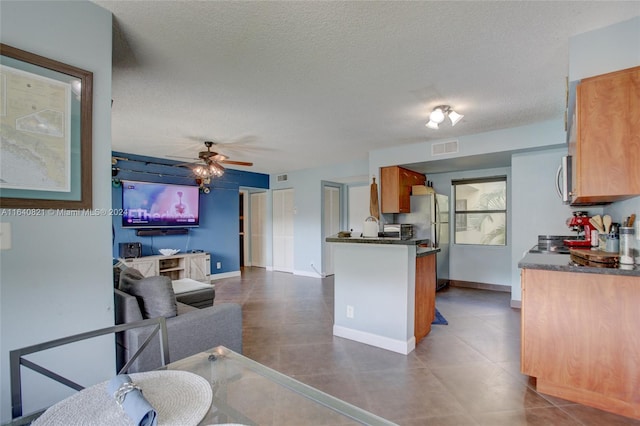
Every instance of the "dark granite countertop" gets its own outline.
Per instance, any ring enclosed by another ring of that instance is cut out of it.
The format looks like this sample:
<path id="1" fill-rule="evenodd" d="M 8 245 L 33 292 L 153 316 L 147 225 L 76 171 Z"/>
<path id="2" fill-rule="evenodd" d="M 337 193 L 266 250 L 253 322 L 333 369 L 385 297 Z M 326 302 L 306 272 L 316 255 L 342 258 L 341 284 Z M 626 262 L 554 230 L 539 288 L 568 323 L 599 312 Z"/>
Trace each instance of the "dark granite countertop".
<path id="1" fill-rule="evenodd" d="M 408 246 L 423 244 L 428 243 L 429 239 L 419 239 L 415 238 L 402 240 L 401 239 L 384 237 L 377 237 L 365 238 L 360 236 L 344 237 L 340 237 L 336 234 L 325 238 L 326 242 L 341 243 L 375 244 L 407 245 Z M 416 247 L 416 257 L 421 257 L 437 253 L 441 251 L 441 248 L 427 247 Z"/>
<path id="2" fill-rule="evenodd" d="M 413 245 L 416 245 L 424 243 L 428 243 L 429 239 L 406 239 L 404 240 L 395 238 L 383 237 L 373 237 L 367 238 L 359 236 L 343 237 L 339 237 L 338 234 L 331 235 L 333 236 L 326 237 L 326 242 L 349 243 L 379 244 Z"/>
<path id="3" fill-rule="evenodd" d="M 637 264 L 635 267 L 630 266 L 626 268 L 614 268 L 594 267 L 577 265 L 570 259 L 570 255 L 558 254 L 549 254 L 527 253 L 518 263 L 518 268 L 529 269 L 535 269 L 565 272 L 591 273 L 596 274 L 616 275 L 627 276 L 635 276 L 640 277 L 640 268 Z"/>

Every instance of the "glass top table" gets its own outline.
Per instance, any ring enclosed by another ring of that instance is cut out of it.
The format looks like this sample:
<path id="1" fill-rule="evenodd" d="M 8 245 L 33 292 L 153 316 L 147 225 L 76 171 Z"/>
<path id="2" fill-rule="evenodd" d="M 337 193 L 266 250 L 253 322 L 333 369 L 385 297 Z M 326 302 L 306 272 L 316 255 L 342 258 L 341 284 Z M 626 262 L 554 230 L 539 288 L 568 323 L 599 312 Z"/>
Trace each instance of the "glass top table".
<path id="1" fill-rule="evenodd" d="M 282 425 L 286 424 L 307 425 L 350 425 L 355 424 L 378 425 L 393 425 L 395 424 L 307 385 L 226 348 L 221 346 L 169 364 L 161 369 L 187 371 L 203 377 L 212 385 L 213 399 L 210 409 L 199 425 L 230 423 L 248 425 Z"/>

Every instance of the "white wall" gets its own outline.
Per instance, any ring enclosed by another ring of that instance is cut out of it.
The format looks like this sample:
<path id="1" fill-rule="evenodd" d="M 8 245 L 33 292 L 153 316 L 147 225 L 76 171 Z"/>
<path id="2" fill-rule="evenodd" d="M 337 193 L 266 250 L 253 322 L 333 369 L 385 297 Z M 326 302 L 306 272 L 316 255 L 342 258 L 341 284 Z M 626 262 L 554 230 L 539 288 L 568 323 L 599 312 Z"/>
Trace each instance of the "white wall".
<path id="1" fill-rule="evenodd" d="M 586 211 L 593 215 L 602 213 L 602 207 L 576 208 L 563 204 L 555 189 L 555 183 L 556 173 L 562 157 L 567 153 L 565 148 L 512 155 L 512 215 L 511 229 L 513 238 L 511 257 L 512 300 L 521 301 L 520 270 L 516 265 L 524 254 L 536 244 L 539 235 L 575 235 L 566 225 L 566 221 L 575 210 Z"/>
<path id="2" fill-rule="evenodd" d="M 569 38 L 569 82 L 592 76 L 629 68 L 640 65 L 640 15 L 625 21 Z"/>
<path id="3" fill-rule="evenodd" d="M 379 167 L 394 165 L 398 165 L 427 162 L 462 157 L 485 154 L 558 147 L 566 143 L 563 120 L 559 118 L 557 119 L 520 127 L 499 130 L 478 134 L 462 136 L 457 139 L 459 143 L 459 153 L 444 155 L 435 157 L 431 156 L 431 144 L 447 141 L 452 139 L 434 140 L 415 144 L 391 147 L 370 152 L 369 171 L 370 176 L 379 176 Z"/>
<path id="4" fill-rule="evenodd" d="M 11 419 L 9 381 L 9 350 L 72 334 L 113 325 L 113 303 L 111 257 L 111 218 L 107 216 L 79 217 L 26 217 L 2 216 L 0 221 L 10 224 L 12 232 L 12 249 L 0 251 L 0 290 L 1 348 L 0 355 L 1 391 L 0 419 L 3 423 Z M 2 1 L 0 20 L 0 38 L 3 43 L 94 72 L 93 128 L 93 207 L 107 209 L 111 207 L 110 160 L 111 150 L 110 110 L 111 90 L 111 13 L 89 2 L 12 2 Z M 114 374 L 115 363 L 113 337 L 77 347 L 73 362 L 69 362 L 68 351 L 45 355 L 46 366 L 66 365 L 72 367 L 58 370 L 63 373 L 75 371 L 74 377 L 83 384 L 93 384 Z M 25 379 L 24 399 L 25 413 L 46 406 L 69 393 L 63 386 L 50 385 L 50 380 L 31 379 L 28 375 Z"/>
<path id="5" fill-rule="evenodd" d="M 326 167 L 296 171 L 287 173 L 289 179 L 285 182 L 277 182 L 275 174 L 270 177 L 270 191 L 287 188 L 294 188 L 294 274 L 318 277 L 319 275 L 311 268 L 311 264 L 316 265 L 322 265 L 322 181 L 330 181 L 339 182 L 348 177 L 367 175 L 367 160 L 360 160 Z M 272 259 L 272 251 L 267 260 Z M 273 250 L 271 245 L 268 250 Z"/>

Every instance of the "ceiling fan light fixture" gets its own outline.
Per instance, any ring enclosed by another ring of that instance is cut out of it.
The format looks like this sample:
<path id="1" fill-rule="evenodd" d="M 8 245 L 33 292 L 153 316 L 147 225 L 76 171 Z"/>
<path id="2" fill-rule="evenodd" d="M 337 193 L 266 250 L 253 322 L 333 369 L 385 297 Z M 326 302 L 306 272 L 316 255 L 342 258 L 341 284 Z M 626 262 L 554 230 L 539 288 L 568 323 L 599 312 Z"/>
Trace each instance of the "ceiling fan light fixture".
<path id="1" fill-rule="evenodd" d="M 435 122 L 430 120 L 426 125 L 426 127 L 437 130 L 439 127 L 438 123 Z"/>
<path id="2" fill-rule="evenodd" d="M 204 166 L 199 165 L 193 168 L 193 173 L 199 178 L 206 178 L 210 176 L 208 167 L 204 167 Z"/>
<path id="3" fill-rule="evenodd" d="M 224 173 L 225 169 L 220 165 L 216 162 L 211 162 L 208 167 L 209 172 L 211 177 L 212 176 L 221 177 Z"/>

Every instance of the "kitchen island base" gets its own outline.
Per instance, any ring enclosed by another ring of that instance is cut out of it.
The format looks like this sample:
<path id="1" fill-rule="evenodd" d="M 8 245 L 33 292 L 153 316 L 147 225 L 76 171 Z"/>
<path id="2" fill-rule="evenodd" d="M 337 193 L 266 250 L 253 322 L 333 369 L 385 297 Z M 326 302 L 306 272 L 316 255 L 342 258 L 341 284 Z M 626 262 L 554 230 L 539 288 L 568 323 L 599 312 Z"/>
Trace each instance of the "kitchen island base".
<path id="1" fill-rule="evenodd" d="M 416 256 L 416 243 L 409 242 L 392 244 L 381 241 L 345 243 L 334 244 L 334 263 L 335 267 L 334 290 L 334 335 L 406 355 L 413 351 L 416 345 L 415 327 L 416 309 L 416 279 L 428 275 L 425 270 L 416 275 L 417 260 L 424 255 Z M 432 306 L 435 302 L 435 285 L 431 285 L 433 296 L 427 299 Z M 430 282 L 435 283 L 435 269 L 432 269 Z M 435 306 L 424 308 L 428 312 L 434 312 Z M 426 256 L 435 256 L 436 248 Z M 430 327 L 423 327 L 425 336 Z M 427 320 L 430 324 L 433 319 L 431 315 Z"/>

